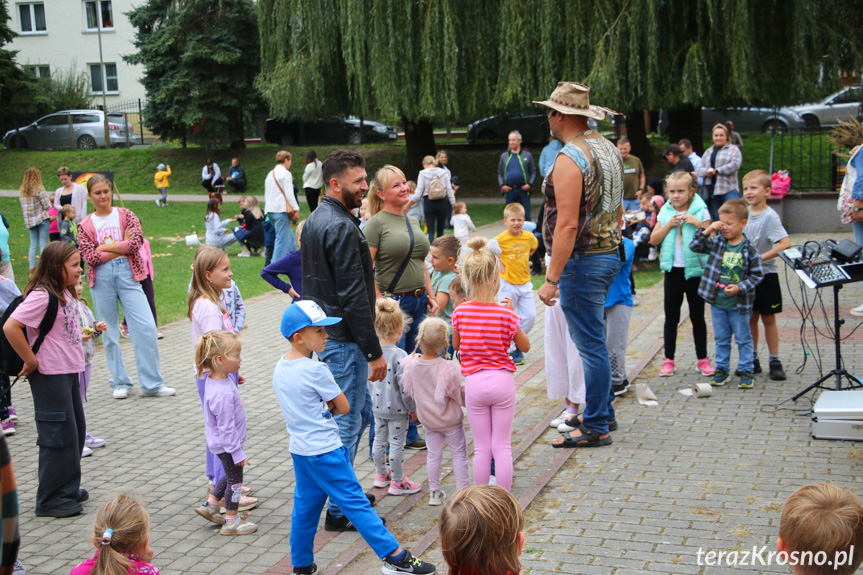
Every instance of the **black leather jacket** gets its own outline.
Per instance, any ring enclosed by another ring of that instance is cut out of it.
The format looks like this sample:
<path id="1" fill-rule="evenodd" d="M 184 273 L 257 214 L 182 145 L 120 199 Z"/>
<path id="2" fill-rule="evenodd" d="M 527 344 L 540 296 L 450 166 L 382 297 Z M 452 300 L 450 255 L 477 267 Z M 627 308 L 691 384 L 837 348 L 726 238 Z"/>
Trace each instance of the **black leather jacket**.
<path id="1" fill-rule="evenodd" d="M 368 362 L 383 355 L 374 327 L 375 293 L 373 264 L 366 239 L 359 229 L 359 221 L 337 200 L 326 195 L 319 205 L 306 221 L 302 231 L 301 254 L 302 282 L 303 297 L 316 302 L 328 316 L 341 317 L 342 321 L 326 328 L 329 337 L 335 340 L 357 343 Z"/>

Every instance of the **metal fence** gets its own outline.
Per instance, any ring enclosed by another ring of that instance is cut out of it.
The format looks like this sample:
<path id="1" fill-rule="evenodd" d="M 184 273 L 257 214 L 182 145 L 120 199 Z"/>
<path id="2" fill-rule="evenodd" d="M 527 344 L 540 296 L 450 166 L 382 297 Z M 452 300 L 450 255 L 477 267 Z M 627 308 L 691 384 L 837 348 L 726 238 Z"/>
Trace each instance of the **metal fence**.
<path id="1" fill-rule="evenodd" d="M 837 191 L 841 182 L 842 162 L 833 152 L 833 148 L 830 142 L 830 128 L 813 128 L 772 129 L 770 156 L 770 174 L 780 170 L 786 170 L 791 177 L 791 189 L 797 191 Z"/>
<path id="2" fill-rule="evenodd" d="M 144 144 L 143 108 L 145 103 L 142 99 L 133 99 L 129 100 L 121 101 L 108 105 L 108 113 L 122 113 L 127 124 L 134 125 L 138 128 L 138 133 L 136 139 L 140 144 Z"/>

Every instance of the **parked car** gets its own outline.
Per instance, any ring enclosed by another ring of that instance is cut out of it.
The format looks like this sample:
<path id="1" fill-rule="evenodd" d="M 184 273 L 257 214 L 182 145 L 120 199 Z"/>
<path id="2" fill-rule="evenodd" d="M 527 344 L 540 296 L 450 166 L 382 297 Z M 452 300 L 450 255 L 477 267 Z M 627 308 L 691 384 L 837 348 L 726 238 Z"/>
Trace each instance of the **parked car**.
<path id="1" fill-rule="evenodd" d="M 314 144 L 357 144 L 361 143 L 360 119 L 352 116 L 344 117 L 338 117 L 334 116 L 313 121 L 285 120 L 271 118 L 266 121 L 265 140 L 269 142 L 284 146 Z M 394 127 L 376 121 L 364 120 L 363 125 L 364 141 L 368 143 L 373 142 L 393 142 L 397 140 L 397 132 Z"/>
<path id="2" fill-rule="evenodd" d="M 744 108 L 723 110 L 718 108 L 706 108 L 702 109 L 702 129 L 708 133 L 717 122 L 733 121 L 735 132 L 767 132 L 774 128 L 780 131 L 791 128 L 801 128 L 805 126 L 805 122 L 799 114 L 789 107 L 770 108 L 748 107 Z M 660 135 L 668 134 L 668 113 L 662 109 L 656 132 Z"/>
<path id="3" fill-rule="evenodd" d="M 19 128 L 21 148 L 70 148 L 69 116 L 72 115 L 72 128 L 73 138 L 71 142 L 76 147 L 83 150 L 89 150 L 104 146 L 104 116 L 102 110 L 64 110 L 43 117 L 27 126 Z M 134 138 L 134 127 L 126 122 L 123 115 L 108 112 L 109 142 L 111 147 L 126 147 Z M 12 129 L 5 134 L 3 144 L 5 148 L 16 148 L 16 130 Z"/>
<path id="4" fill-rule="evenodd" d="M 863 84 L 848 86 L 817 103 L 792 107 L 796 112 L 802 116 L 807 127 L 832 126 L 837 125 L 841 119 L 845 121 L 855 118 L 863 121 Z"/>
<path id="5" fill-rule="evenodd" d="M 466 137 L 467 143 L 471 144 L 481 142 L 506 142 L 509 133 L 515 130 L 521 132 L 523 144 L 534 143 L 545 145 L 548 141 L 549 135 L 549 127 L 546 113 L 531 113 L 516 114 L 491 116 L 474 122 L 468 125 Z M 592 118 L 588 120 L 591 129 L 597 129 L 597 124 Z"/>

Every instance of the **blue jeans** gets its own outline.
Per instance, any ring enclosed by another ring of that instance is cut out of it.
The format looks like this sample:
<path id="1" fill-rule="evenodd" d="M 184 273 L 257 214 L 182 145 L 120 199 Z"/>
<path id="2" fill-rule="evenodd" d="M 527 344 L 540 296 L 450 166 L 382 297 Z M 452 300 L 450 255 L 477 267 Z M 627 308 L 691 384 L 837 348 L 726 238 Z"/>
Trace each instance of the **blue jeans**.
<path id="1" fill-rule="evenodd" d="M 146 296 L 140 284 L 134 280 L 127 257 L 120 257 L 107 262 L 96 268 L 96 277 L 91 293 L 96 317 L 108 324 L 109 330 L 103 333 L 103 341 L 108 366 L 112 376 L 109 382 L 112 388 L 124 387 L 131 388 L 133 384 L 126 371 L 120 347 L 118 330 L 119 316 L 118 302 L 122 306 L 133 345 L 140 389 L 144 393 L 154 393 L 163 386 L 163 378 L 160 372 L 160 362 L 156 324 Z"/>
<path id="2" fill-rule="evenodd" d="M 268 216 L 273 226 L 275 234 L 275 241 L 273 251 L 272 261 L 277 261 L 289 252 L 297 249 L 296 239 L 291 228 L 291 221 L 286 212 L 277 212 L 275 213 L 269 213 Z"/>
<path id="3" fill-rule="evenodd" d="M 576 254 L 568 261 L 559 280 L 560 304 L 565 315 L 570 335 L 577 347 L 584 364 L 585 386 L 585 408 L 583 414 L 585 426 L 602 434 L 608 433 L 608 422 L 616 420 L 612 403 L 615 396 L 611 386 L 611 369 L 604 329 L 604 307 L 609 287 L 619 272 L 621 265 L 619 254 L 615 253 L 587 256 Z"/>
<path id="4" fill-rule="evenodd" d="M 427 311 L 428 295 L 427 293 L 420 296 L 410 296 L 394 297 L 398 301 L 401 309 L 405 316 L 406 320 L 409 318 L 411 322 L 404 334 L 397 344 L 398 347 L 410 354 L 414 352 L 416 345 L 416 339 L 418 332 L 419 324 L 425 319 Z"/>
<path id="5" fill-rule="evenodd" d="M 741 198 L 740 192 L 737 190 L 731 190 L 725 194 L 711 198 L 709 204 L 709 209 L 712 221 L 716 221 L 719 219 L 718 212 L 719 208 L 727 201 Z"/>
<path id="6" fill-rule="evenodd" d="M 530 196 L 528 192 L 519 187 L 506 192 L 505 197 L 506 204 L 515 203 L 519 203 L 523 206 L 525 213 L 525 219 L 529 221 L 531 213 L 530 206 Z"/>
<path id="7" fill-rule="evenodd" d="M 636 199 L 623 199 L 623 206 L 626 211 L 639 211 L 641 208 L 640 200 Z"/>
<path id="8" fill-rule="evenodd" d="M 295 481 L 290 540 L 292 564 L 296 567 L 305 567 L 311 565 L 314 559 L 314 541 L 323 506 L 328 497 L 339 505 L 377 556 L 384 558 L 399 549 L 399 543 L 385 526 L 365 495 L 352 466 L 352 458 L 347 448 L 343 446 L 328 453 L 310 456 L 291 455 L 294 467 Z"/>
<path id="9" fill-rule="evenodd" d="M 345 395 L 350 407 L 349 413 L 334 416 L 339 429 L 339 435 L 344 447 L 349 450 L 349 461 L 353 465 L 364 426 L 370 424 L 363 416 L 365 410 L 366 400 L 369 396 L 367 381 L 369 373 L 367 360 L 356 343 L 329 339 L 323 353 L 318 354 L 319 359 L 326 363 L 337 384 Z M 339 517 L 344 515 L 332 500 L 329 504 L 329 510 L 332 515 Z"/>
<path id="10" fill-rule="evenodd" d="M 30 240 L 29 253 L 28 251 L 29 267 L 32 271 L 37 265 L 37 255 L 42 253 L 45 247 L 49 242 L 49 234 L 50 220 L 46 219 L 32 227 L 28 228 Z"/>
<path id="11" fill-rule="evenodd" d="M 750 330 L 750 315 L 737 313 L 737 310 L 726 310 L 713 305 L 711 312 L 715 343 L 715 353 L 716 369 L 730 370 L 730 363 L 731 341 L 733 335 L 738 347 L 738 368 L 741 373 L 753 373 L 753 342 Z"/>

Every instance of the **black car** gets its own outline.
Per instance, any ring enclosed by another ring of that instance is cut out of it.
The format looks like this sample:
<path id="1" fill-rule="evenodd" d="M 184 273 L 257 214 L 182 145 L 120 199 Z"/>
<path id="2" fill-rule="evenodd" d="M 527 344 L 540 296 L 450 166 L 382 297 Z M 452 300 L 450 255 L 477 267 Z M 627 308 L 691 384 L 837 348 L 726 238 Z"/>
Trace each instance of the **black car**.
<path id="1" fill-rule="evenodd" d="M 358 144 L 362 141 L 360 119 L 350 116 L 321 118 L 315 121 L 267 119 L 264 140 L 284 146 L 314 144 Z M 398 135 L 394 127 L 374 121 L 364 120 L 363 125 L 364 139 L 365 143 L 378 142 L 396 142 Z"/>
<path id="2" fill-rule="evenodd" d="M 505 142 L 510 132 L 517 131 L 521 134 L 523 143 L 537 143 L 545 145 L 548 141 L 550 133 L 547 115 L 547 111 L 540 113 L 528 113 L 492 116 L 469 124 L 466 136 L 467 143 L 490 142 Z M 597 124 L 593 119 L 589 119 L 589 124 L 592 129 L 597 129 Z"/>

